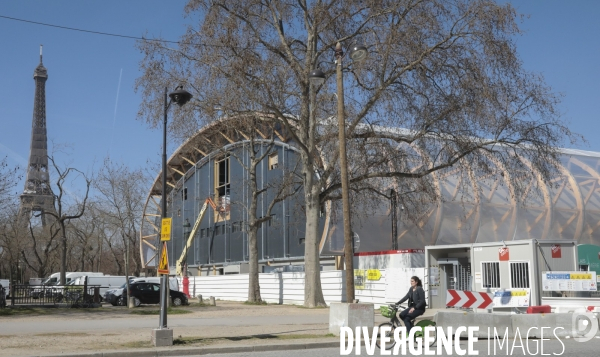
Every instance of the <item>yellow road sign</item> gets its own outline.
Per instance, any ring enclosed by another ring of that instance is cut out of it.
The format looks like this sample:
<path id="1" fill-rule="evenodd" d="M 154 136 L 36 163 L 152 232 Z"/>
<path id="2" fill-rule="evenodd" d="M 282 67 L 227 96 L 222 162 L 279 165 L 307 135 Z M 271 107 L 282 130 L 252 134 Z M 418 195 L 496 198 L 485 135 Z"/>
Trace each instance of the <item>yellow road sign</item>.
<path id="1" fill-rule="evenodd" d="M 161 241 L 169 241 L 171 236 L 171 228 L 172 218 L 164 218 L 162 219 L 161 230 Z"/>
<path id="2" fill-rule="evenodd" d="M 379 269 L 368 269 L 367 272 L 367 280 L 379 280 L 381 277 L 381 273 Z"/>
<path id="3" fill-rule="evenodd" d="M 163 242 L 163 245 L 160 257 L 158 270 L 158 274 L 169 274 L 169 266 L 168 261 L 167 244 Z"/>

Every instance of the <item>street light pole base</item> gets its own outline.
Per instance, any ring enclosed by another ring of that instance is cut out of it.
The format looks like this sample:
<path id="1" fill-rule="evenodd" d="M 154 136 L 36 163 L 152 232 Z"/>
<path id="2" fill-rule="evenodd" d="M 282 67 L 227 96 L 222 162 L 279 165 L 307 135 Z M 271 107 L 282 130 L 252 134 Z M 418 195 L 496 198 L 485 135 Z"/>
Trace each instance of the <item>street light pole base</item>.
<path id="1" fill-rule="evenodd" d="M 157 347 L 172 346 L 173 344 L 173 330 L 171 329 L 165 328 L 167 329 L 153 329 L 152 332 L 152 342 L 153 346 Z"/>

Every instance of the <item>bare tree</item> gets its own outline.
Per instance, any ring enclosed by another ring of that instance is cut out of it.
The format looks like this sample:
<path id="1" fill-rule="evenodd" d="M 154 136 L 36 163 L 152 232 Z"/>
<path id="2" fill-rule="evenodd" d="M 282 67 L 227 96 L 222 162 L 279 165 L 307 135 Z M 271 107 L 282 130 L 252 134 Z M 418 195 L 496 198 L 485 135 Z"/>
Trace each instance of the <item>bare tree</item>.
<path id="1" fill-rule="evenodd" d="M 559 100 L 537 75 L 523 70 L 513 39 L 519 33 L 516 11 L 508 4 L 499 5 L 490 0 L 326 0 L 322 1 L 210 0 L 190 0 L 184 11 L 194 20 L 177 47 L 154 41 L 141 41 L 139 46 L 145 57 L 141 64 L 142 75 L 136 83 L 143 95 L 139 116 L 151 125 L 158 125 L 162 117 L 161 99 L 165 83 L 179 81 L 194 93 L 194 101 L 171 121 L 170 131 L 174 137 L 186 137 L 199 126 L 219 117 L 258 112 L 280 122 L 300 152 L 306 220 L 305 261 L 305 306 L 324 305 L 319 272 L 318 227 L 319 211 L 322 204 L 339 196 L 340 184 L 335 162 L 339 156 L 336 124 L 325 120 L 335 114 L 336 108 L 329 99 L 335 90 L 335 80 L 313 88 L 309 79 L 311 71 L 320 67 L 328 78 L 336 72 L 334 53 L 337 42 L 343 44 L 346 53 L 351 46 L 364 42 L 371 55 L 361 66 L 337 60 L 345 74 L 345 127 L 350 153 L 363 152 L 349 169 L 350 185 L 371 187 L 378 192 L 391 179 L 398 187 L 399 199 L 416 204 L 427 201 L 411 194 L 420 190 L 431 193 L 429 175 L 453 166 L 463 167 L 484 176 L 499 173 L 501 166 L 510 169 L 515 198 L 520 199 L 525 175 L 539 175 L 547 183 L 557 170 L 559 155 L 557 146 L 579 140 L 562 121 L 556 107 Z"/>
<path id="2" fill-rule="evenodd" d="M 76 238 L 77 243 L 76 245 L 79 249 L 79 260 L 78 269 L 81 271 L 86 271 L 86 265 L 89 267 L 89 271 L 94 271 L 94 256 L 99 258 L 101 250 L 101 245 L 102 241 L 100 239 L 100 244 L 97 244 L 99 240 L 97 239 L 99 227 L 100 225 L 96 217 L 93 216 L 93 209 L 88 209 L 85 215 L 79 220 L 73 223 L 73 233 Z M 91 208 L 94 204 L 90 202 L 88 205 Z"/>
<path id="3" fill-rule="evenodd" d="M 36 277 L 45 277 L 54 268 L 58 265 L 58 255 L 60 226 L 52 219 L 48 219 L 45 226 L 38 224 L 40 220 L 38 216 L 33 216 L 24 221 L 20 215 L 16 203 L 6 210 L 7 216 L 2 221 L 2 226 L 0 229 L 0 246 L 6 255 L 7 259 L 11 266 L 16 266 L 21 261 L 25 266 L 35 273 Z"/>
<path id="4" fill-rule="evenodd" d="M 56 189 L 54 192 L 58 192 L 55 196 L 56 211 L 45 212 L 55 219 L 60 228 L 61 248 L 61 259 L 60 280 L 62 284 L 66 284 L 67 258 L 68 245 L 67 234 L 67 225 L 73 220 L 81 218 L 85 212 L 87 202 L 91 183 L 91 180 L 81 171 L 75 168 L 70 168 L 63 169 L 58 165 L 53 156 L 48 157 L 57 176 L 55 183 Z M 71 176 L 77 176 L 82 178 L 85 182 L 85 194 L 82 200 L 76 199 L 75 205 L 69 205 L 67 197 L 67 185 L 68 181 L 74 178 Z"/>
<path id="5" fill-rule="evenodd" d="M 280 179 L 276 182 L 267 182 L 259 186 L 257 176 L 260 164 L 265 162 L 272 154 L 276 153 L 273 123 L 266 122 L 260 116 L 256 117 L 246 117 L 231 122 L 233 126 L 248 133 L 254 133 L 261 130 L 272 133 L 269 140 L 259 140 L 253 135 L 248 136 L 247 144 L 244 145 L 243 156 L 238 154 L 235 150 L 229 151 L 230 155 L 234 157 L 247 173 L 248 179 L 244 184 L 248 188 L 249 196 L 248 206 L 244 207 L 247 213 L 248 220 L 245 227 L 248 235 L 249 267 L 249 277 L 248 302 L 257 303 L 262 302 L 259 281 L 259 261 L 257 235 L 261 225 L 267 223 L 272 217 L 271 213 L 276 204 L 297 193 L 301 186 L 294 166 L 290 171 L 283 167 Z M 267 203 L 267 208 L 262 217 L 258 217 L 258 206 L 260 201 Z"/>
<path id="6" fill-rule="evenodd" d="M 28 232 L 25 241 L 28 242 L 27 246 L 20 252 L 23 260 L 29 268 L 36 272 L 38 277 L 43 277 L 47 276 L 53 266 L 56 262 L 57 254 L 59 246 L 58 238 L 60 233 L 60 227 L 58 222 L 53 221 L 50 225 L 44 226 L 34 224 L 30 218 L 27 228 Z"/>
<path id="7" fill-rule="evenodd" d="M 14 188 L 21 177 L 18 167 L 10 167 L 7 161 L 6 156 L 0 163 L 0 206 L 2 209 L 11 201 L 15 199 L 16 195 L 9 192 Z"/>
<path id="8" fill-rule="evenodd" d="M 133 170 L 122 164 L 118 164 L 106 159 L 102 168 L 98 174 L 95 183 L 95 187 L 99 193 L 99 201 L 98 212 L 106 224 L 105 229 L 112 232 L 108 234 L 120 237 L 120 243 L 114 247 L 114 241 L 110 243 L 109 247 L 115 256 L 115 260 L 119 260 L 117 256 L 127 255 L 125 261 L 131 261 L 135 262 L 134 274 L 139 275 L 141 268 L 141 261 L 139 255 L 138 238 L 144 201 L 144 190 L 147 186 L 147 176 L 140 170 Z M 124 273 L 129 274 L 129 268 L 126 264 Z M 115 253 L 118 246 L 121 254 Z"/>

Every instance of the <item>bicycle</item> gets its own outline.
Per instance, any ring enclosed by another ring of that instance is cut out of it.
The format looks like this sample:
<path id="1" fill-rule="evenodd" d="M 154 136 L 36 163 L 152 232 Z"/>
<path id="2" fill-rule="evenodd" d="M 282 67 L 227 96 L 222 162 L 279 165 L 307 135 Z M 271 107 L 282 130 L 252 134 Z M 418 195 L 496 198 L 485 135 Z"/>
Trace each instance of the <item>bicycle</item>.
<path id="1" fill-rule="evenodd" d="M 54 294 L 54 302 L 57 303 L 63 303 L 70 304 L 72 308 L 73 307 L 75 306 L 78 300 L 81 296 L 81 292 L 74 290 L 68 290 L 63 293 L 62 291 L 59 291 Z"/>
<path id="2" fill-rule="evenodd" d="M 382 327 L 389 327 L 390 331 L 385 333 L 385 337 L 390 338 L 390 342 L 385 344 L 385 349 L 388 350 L 393 348 L 396 342 L 394 338 L 394 332 L 396 328 L 403 327 L 405 326 L 404 322 L 399 319 L 397 315 L 399 308 L 406 309 L 406 306 L 392 304 L 388 306 L 381 306 L 380 309 L 382 316 L 390 318 L 390 322 L 386 322 L 379 325 L 379 331 L 381 331 Z M 430 326 L 435 326 L 435 322 L 428 319 L 424 319 L 415 324 L 416 318 L 411 321 L 413 327 L 421 327 L 421 330 L 414 333 L 414 338 L 432 339 L 430 346 L 434 346 L 436 342 L 436 332 L 434 328 L 432 331 L 427 331 L 427 336 L 425 336 L 425 327 Z M 376 347 L 381 348 L 380 344 L 381 338 L 376 339 Z M 408 334 L 410 331 L 406 331 Z"/>

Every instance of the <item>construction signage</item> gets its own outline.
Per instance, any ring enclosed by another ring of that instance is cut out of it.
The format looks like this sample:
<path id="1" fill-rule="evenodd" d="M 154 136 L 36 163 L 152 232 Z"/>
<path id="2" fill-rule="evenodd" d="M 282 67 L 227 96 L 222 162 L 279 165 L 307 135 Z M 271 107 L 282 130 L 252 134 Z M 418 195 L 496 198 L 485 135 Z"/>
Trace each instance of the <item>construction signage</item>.
<path id="1" fill-rule="evenodd" d="M 597 291 L 597 279 L 595 271 L 584 272 L 572 271 L 573 272 L 565 271 L 557 271 L 549 272 L 542 272 L 542 281 L 543 291 Z"/>
<path id="2" fill-rule="evenodd" d="M 506 290 L 495 291 L 493 299 L 494 303 L 494 307 L 528 307 L 530 304 L 530 289 L 504 289 Z"/>
<path id="3" fill-rule="evenodd" d="M 446 298 L 446 307 L 467 308 L 480 308 L 478 309 L 492 308 L 493 306 L 492 294 L 486 292 L 464 291 L 449 289 L 448 288 Z"/>
<path id="4" fill-rule="evenodd" d="M 162 219 L 161 230 L 161 241 L 169 241 L 171 236 L 171 228 L 172 218 L 164 218 Z"/>
<path id="5" fill-rule="evenodd" d="M 158 271 L 157 269 L 158 274 L 169 274 L 169 267 L 168 260 L 167 245 L 165 241 L 162 248 L 160 257 Z"/>
<path id="6" fill-rule="evenodd" d="M 362 290 L 365 288 L 366 272 L 364 269 L 355 269 L 354 272 L 354 277 L 355 289 L 358 290 Z"/>

